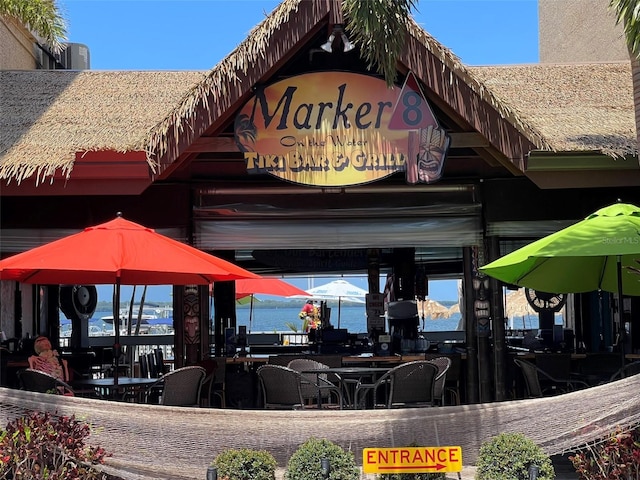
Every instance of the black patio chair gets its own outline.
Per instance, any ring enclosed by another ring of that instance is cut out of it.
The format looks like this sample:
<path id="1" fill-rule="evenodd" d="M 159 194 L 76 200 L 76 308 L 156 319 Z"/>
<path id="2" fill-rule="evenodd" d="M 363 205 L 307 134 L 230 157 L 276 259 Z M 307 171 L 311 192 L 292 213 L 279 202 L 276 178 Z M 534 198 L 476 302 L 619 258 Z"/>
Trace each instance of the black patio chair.
<path id="1" fill-rule="evenodd" d="M 534 364 L 525 360 L 516 358 L 514 361 L 522 373 L 525 383 L 528 398 L 538 398 L 571 392 L 579 388 L 586 388 L 590 386 L 582 380 L 575 379 L 559 378 L 554 377 L 538 367 Z"/>
<path id="2" fill-rule="evenodd" d="M 640 373 L 640 361 L 636 361 L 625 365 L 612 374 L 608 381 L 613 381 L 635 375 Z"/>
<path id="3" fill-rule="evenodd" d="M 343 393 L 340 387 L 331 381 L 326 373 L 303 373 L 302 372 L 314 370 L 326 370 L 330 366 L 312 359 L 300 358 L 289 362 L 287 367 L 302 373 L 302 377 L 305 381 L 302 385 L 302 394 L 304 399 L 313 402 L 318 402 L 319 406 L 326 407 L 330 405 L 335 405 L 342 409 L 344 404 L 343 399 Z M 335 399 L 335 403 L 331 402 Z"/>
<path id="4" fill-rule="evenodd" d="M 300 372 L 283 366 L 277 365 L 266 364 L 259 367 L 256 371 L 260 382 L 262 394 L 263 405 L 265 409 L 303 409 L 309 407 L 316 407 L 316 404 L 306 406 L 303 396 L 302 386 L 305 382 Z"/>
<path id="5" fill-rule="evenodd" d="M 438 370 L 434 383 L 433 394 L 433 404 L 441 406 L 444 404 L 445 384 L 447 375 L 452 363 L 451 359 L 444 356 L 432 358 L 426 360 L 437 366 Z"/>
<path id="6" fill-rule="evenodd" d="M 429 360 L 418 360 L 396 366 L 383 375 L 375 382 L 370 384 L 360 383 L 356 386 L 354 401 L 356 408 L 364 408 L 367 394 L 372 393 L 373 408 L 383 406 L 387 408 L 400 407 L 434 406 L 434 387 L 439 368 Z M 379 401 L 379 388 L 385 388 L 384 402 Z"/>
<path id="7" fill-rule="evenodd" d="M 60 394 L 75 395 L 74 389 L 67 383 L 51 375 L 41 371 L 33 369 L 25 369 L 18 372 L 21 389 L 34 392 Z"/>
<path id="8" fill-rule="evenodd" d="M 203 382 L 206 375 L 205 369 L 199 366 L 188 366 L 174 370 L 163 375 L 158 380 L 148 387 L 145 393 L 145 399 L 146 403 L 157 403 L 161 405 L 178 406 L 200 406 L 200 394 Z"/>

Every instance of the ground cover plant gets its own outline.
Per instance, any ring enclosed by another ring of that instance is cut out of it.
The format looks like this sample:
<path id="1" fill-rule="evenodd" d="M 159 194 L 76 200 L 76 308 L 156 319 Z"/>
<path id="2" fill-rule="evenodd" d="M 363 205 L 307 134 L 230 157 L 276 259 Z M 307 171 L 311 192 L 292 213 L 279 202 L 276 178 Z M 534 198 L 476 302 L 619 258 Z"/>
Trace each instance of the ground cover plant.
<path id="1" fill-rule="evenodd" d="M 574 455 L 570 459 L 577 472 L 580 479 L 587 480 L 640 480 L 640 426 L 634 429 L 626 432 L 618 429 L 607 438 L 585 446 Z"/>
<path id="2" fill-rule="evenodd" d="M 74 480 L 78 479 L 89 480 L 119 480 L 95 469 L 93 465 L 101 464 L 108 455 L 101 447 L 89 446 L 84 443 L 90 432 L 90 426 L 72 416 L 60 416 L 39 412 L 31 412 L 8 423 L 6 429 L 0 432 L 0 480 Z"/>

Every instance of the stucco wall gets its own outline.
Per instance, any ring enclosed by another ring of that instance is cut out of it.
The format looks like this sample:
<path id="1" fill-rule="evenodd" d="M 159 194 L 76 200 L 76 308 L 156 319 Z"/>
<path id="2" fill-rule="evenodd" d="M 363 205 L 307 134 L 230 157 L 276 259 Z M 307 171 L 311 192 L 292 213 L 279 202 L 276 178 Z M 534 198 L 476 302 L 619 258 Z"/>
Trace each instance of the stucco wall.
<path id="1" fill-rule="evenodd" d="M 28 31 L 10 20 L 0 17 L 0 70 L 23 70 L 36 68 L 36 61 L 33 52 L 34 39 Z"/>
<path id="2" fill-rule="evenodd" d="M 614 15 L 608 10 L 609 0 L 538 0 L 539 18 L 539 53 L 540 63 L 587 63 L 628 60 L 628 55 L 621 26 L 616 24 Z"/>

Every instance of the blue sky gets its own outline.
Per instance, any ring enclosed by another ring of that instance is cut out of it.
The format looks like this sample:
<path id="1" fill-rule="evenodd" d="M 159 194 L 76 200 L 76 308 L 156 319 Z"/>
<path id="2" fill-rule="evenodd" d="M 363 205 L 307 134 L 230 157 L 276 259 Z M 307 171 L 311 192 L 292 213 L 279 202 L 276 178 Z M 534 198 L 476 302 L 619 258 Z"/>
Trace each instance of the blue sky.
<path id="1" fill-rule="evenodd" d="M 232 51 L 247 35 L 249 31 L 281 2 L 274 0 L 58 0 L 58 4 L 67 24 L 68 40 L 89 46 L 92 70 L 209 70 Z M 538 63 L 538 0 L 419 0 L 414 14 L 415 19 L 427 31 L 468 65 L 491 65 Z M 456 280 L 430 282 L 430 296 L 437 300 L 453 300 L 457 298 Z M 146 301 L 170 301 L 171 286 L 149 287 Z M 111 300 L 111 287 L 99 286 L 99 300 Z M 347 277 L 349 281 L 366 289 L 366 278 Z M 308 288 L 307 279 L 286 279 L 302 288 Z M 314 280 L 316 286 L 336 278 L 321 277 Z M 130 297 L 132 287 L 123 287 L 122 299 Z"/>
<path id="2" fill-rule="evenodd" d="M 245 38 L 251 29 L 280 3 L 272 0 L 57 0 L 61 11 L 67 21 L 69 41 L 86 44 L 90 51 L 92 69 L 105 70 L 208 70 L 229 53 Z M 465 63 L 471 65 L 534 63 L 538 62 L 538 23 L 537 0 L 419 0 L 414 16 L 419 24 Z"/>

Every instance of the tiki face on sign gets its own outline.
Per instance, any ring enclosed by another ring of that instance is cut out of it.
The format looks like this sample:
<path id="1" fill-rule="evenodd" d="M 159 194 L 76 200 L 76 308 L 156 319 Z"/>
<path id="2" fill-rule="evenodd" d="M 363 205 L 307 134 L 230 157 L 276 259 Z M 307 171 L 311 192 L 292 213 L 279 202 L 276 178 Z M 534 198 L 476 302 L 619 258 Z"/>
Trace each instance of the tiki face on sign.
<path id="1" fill-rule="evenodd" d="M 418 181 L 422 183 L 431 183 L 441 178 L 444 161 L 450 139 L 445 133 L 443 129 L 429 127 L 420 131 L 420 138 L 418 159 L 417 163 L 418 177 Z"/>
<path id="2" fill-rule="evenodd" d="M 198 343 L 200 334 L 199 330 L 200 316 L 200 308 L 197 287 L 185 287 L 185 292 L 183 308 L 184 314 L 185 343 L 189 344 Z"/>

